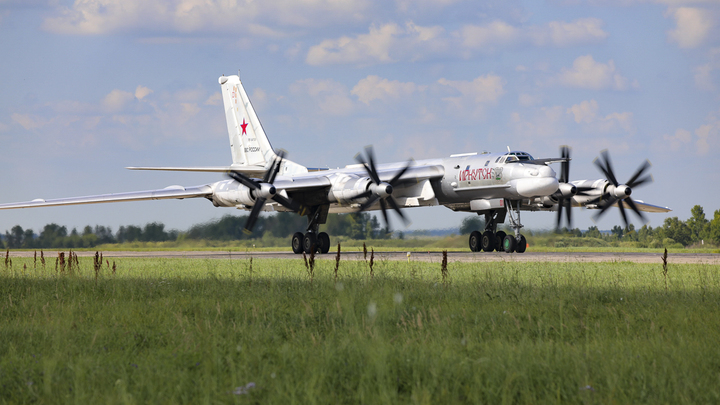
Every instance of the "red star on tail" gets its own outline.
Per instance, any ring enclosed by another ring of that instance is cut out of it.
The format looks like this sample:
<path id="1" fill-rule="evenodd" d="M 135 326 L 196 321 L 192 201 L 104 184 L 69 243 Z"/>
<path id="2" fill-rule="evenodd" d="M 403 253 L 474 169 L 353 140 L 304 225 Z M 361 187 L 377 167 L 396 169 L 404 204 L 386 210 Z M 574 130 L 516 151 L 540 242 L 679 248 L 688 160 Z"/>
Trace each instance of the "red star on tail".
<path id="1" fill-rule="evenodd" d="M 246 134 L 246 128 L 248 124 L 248 123 L 245 122 L 245 119 L 243 119 L 243 124 L 241 125 L 242 129 L 242 134 Z"/>

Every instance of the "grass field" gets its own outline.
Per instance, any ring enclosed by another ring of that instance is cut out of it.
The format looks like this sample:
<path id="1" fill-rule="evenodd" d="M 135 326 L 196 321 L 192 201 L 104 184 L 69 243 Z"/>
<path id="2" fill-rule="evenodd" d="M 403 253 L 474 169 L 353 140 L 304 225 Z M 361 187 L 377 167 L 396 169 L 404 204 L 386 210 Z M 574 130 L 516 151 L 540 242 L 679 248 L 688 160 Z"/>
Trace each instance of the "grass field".
<path id="1" fill-rule="evenodd" d="M 104 265 L 96 278 L 92 259 L 80 259 L 72 270 L 55 271 L 54 258 L 44 267 L 31 259 L 13 258 L 12 268 L 0 266 L 0 403 L 559 403 L 719 403 L 720 397 L 720 267 L 709 265 L 670 265 L 665 279 L 662 264 L 608 263 L 449 263 L 445 279 L 439 264 L 374 261 L 371 275 L 369 262 L 340 262 L 336 279 L 334 259 L 317 261 L 311 275 L 303 260 L 252 260 L 122 259 L 112 275 L 112 262 Z"/>

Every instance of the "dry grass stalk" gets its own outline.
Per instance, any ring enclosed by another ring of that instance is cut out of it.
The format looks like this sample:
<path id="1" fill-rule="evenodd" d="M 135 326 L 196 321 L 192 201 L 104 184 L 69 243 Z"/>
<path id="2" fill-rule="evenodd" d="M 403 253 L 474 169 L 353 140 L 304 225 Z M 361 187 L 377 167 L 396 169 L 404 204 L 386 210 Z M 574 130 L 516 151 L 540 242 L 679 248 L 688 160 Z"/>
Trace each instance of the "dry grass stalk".
<path id="1" fill-rule="evenodd" d="M 335 282 L 337 282 L 338 272 L 340 262 L 341 248 L 340 242 L 339 244 L 338 242 L 337 250 L 337 254 L 335 260 L 334 276 Z"/>
<path id="2" fill-rule="evenodd" d="M 441 271 L 442 279 L 443 283 L 446 283 L 448 275 L 447 262 L 447 250 L 443 250 L 442 260 L 441 265 Z"/>
<path id="3" fill-rule="evenodd" d="M 59 263 L 60 273 L 64 273 L 66 264 L 65 256 L 65 252 L 60 252 L 59 251 L 58 256 L 56 263 L 56 273 L 57 271 L 58 265 Z"/>
<path id="4" fill-rule="evenodd" d="M 308 263 L 309 269 L 308 269 L 311 280 L 315 279 L 314 278 L 315 257 L 315 255 L 316 251 L 314 245 L 311 251 L 310 256 L 308 260 Z"/>
<path id="5" fill-rule="evenodd" d="M 34 251 L 34 267 L 36 270 L 37 266 L 37 251 Z"/>
<path id="6" fill-rule="evenodd" d="M 4 260 L 6 270 L 8 269 L 10 260 L 9 257 L 9 249 L 6 250 L 5 262 Z"/>
<path id="7" fill-rule="evenodd" d="M 367 250 L 365 242 L 363 242 L 363 250 L 364 260 L 367 261 Z"/>
<path id="8" fill-rule="evenodd" d="M 43 266 L 44 269 L 46 263 L 43 250 L 41 250 L 40 257 L 42 266 Z"/>
<path id="9" fill-rule="evenodd" d="M 113 261 L 112 270 L 112 275 L 115 275 L 116 273 L 116 265 L 115 261 Z"/>
<path id="10" fill-rule="evenodd" d="M 102 260 L 101 255 L 97 250 L 94 257 L 94 267 L 95 279 L 96 283 L 102 266 Z"/>
<path id="11" fill-rule="evenodd" d="M 371 248 L 371 254 L 369 263 L 370 273 L 371 279 L 374 278 L 374 272 L 373 268 L 374 264 L 374 248 Z"/>
<path id="12" fill-rule="evenodd" d="M 663 266 L 663 273 L 665 284 L 666 293 L 668 290 L 668 283 L 667 276 L 668 272 L 667 261 L 668 252 L 667 254 L 667 248 L 665 248 L 664 251 L 662 258 Z"/>

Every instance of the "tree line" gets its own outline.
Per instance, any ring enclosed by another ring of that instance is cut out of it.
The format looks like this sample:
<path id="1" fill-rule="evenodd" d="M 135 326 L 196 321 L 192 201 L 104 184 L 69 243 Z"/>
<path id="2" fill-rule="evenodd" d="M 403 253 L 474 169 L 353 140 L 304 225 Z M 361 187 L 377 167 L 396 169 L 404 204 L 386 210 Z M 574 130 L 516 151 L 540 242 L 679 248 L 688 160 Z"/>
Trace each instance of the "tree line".
<path id="1" fill-rule="evenodd" d="M 97 245 L 140 241 L 145 242 L 157 242 L 183 240 L 239 240 L 260 238 L 266 235 L 277 237 L 289 237 L 295 232 L 304 232 L 307 225 L 307 219 L 292 213 L 278 213 L 274 215 L 258 218 L 253 230 L 249 235 L 243 231 L 248 215 L 227 215 L 217 220 L 194 225 L 184 232 L 176 230 L 166 230 L 164 224 L 156 222 L 149 223 L 143 226 L 122 226 L 115 232 L 109 227 L 99 225 L 93 226 L 87 225 L 80 231 L 74 228 L 68 232 L 67 227 L 53 223 L 45 225 L 38 235 L 31 229 L 24 229 L 18 224 L 0 238 L 0 248 L 6 249 L 59 248 L 91 248 Z M 368 213 L 355 213 L 351 214 L 329 214 L 324 229 L 331 234 L 360 240 L 389 238 L 390 234 L 380 225 L 376 217 Z"/>
<path id="2" fill-rule="evenodd" d="M 696 204 L 691 210 L 691 217 L 684 221 L 676 217 L 666 218 L 663 225 L 654 228 L 645 224 L 637 230 L 633 224 L 623 227 L 617 225 L 612 228 L 609 233 L 603 233 L 595 226 L 590 226 L 585 232 L 577 228 L 572 229 L 562 228 L 559 233 L 581 238 L 593 238 L 611 241 L 638 242 L 641 246 L 650 247 L 663 247 L 679 244 L 685 247 L 695 244 L 704 243 L 710 243 L 720 245 L 720 210 L 715 211 L 711 220 L 706 217 L 703 207 Z M 474 230 L 484 229 L 484 221 L 478 216 L 465 218 L 462 223 L 460 229 L 461 234 L 468 234 Z"/>

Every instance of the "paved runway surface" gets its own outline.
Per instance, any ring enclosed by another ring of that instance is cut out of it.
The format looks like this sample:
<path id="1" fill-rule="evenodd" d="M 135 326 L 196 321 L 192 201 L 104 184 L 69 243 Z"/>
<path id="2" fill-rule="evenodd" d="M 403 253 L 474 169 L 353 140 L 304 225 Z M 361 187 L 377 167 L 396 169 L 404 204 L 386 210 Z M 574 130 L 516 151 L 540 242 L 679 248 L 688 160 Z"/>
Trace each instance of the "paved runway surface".
<path id="1" fill-rule="evenodd" d="M 560 253 L 530 252 L 509 254 L 496 252 L 489 253 L 455 252 L 448 252 L 448 262 L 494 262 L 498 261 L 515 262 L 624 262 L 647 263 L 662 263 L 660 254 L 656 253 L 616 252 L 564 252 Z M 299 259 L 301 256 L 288 251 L 269 252 L 265 251 L 151 251 L 144 252 L 131 251 L 107 251 L 102 253 L 105 258 L 128 258 L 132 257 L 173 258 L 243 259 L 254 258 L 289 259 Z M 668 263 L 684 263 L 720 265 L 720 254 L 675 253 L 668 255 Z M 439 263 L 442 259 L 442 251 L 432 251 L 428 252 L 411 252 L 410 260 L 414 261 L 433 262 Z M 402 250 L 397 252 L 375 252 L 375 260 L 407 260 L 407 252 Z M 341 252 L 341 260 L 363 260 L 363 253 L 356 249 Z M 10 257 L 32 257 L 35 252 L 29 251 L 10 252 Z M 317 259 L 335 260 L 335 253 L 331 252 L 324 255 L 316 255 Z M 79 257 L 88 257 L 93 256 L 94 252 L 76 252 Z M 58 254 L 54 251 L 45 251 L 45 257 L 52 257 Z"/>

